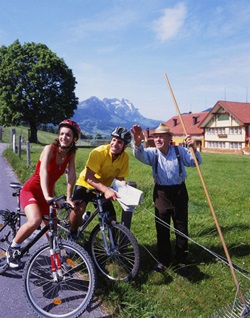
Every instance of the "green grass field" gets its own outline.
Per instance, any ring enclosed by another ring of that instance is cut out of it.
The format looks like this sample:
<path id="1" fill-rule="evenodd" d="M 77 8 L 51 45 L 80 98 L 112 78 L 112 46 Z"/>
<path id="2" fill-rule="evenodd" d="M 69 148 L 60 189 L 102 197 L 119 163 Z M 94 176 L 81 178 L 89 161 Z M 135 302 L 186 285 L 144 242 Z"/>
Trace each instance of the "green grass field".
<path id="1" fill-rule="evenodd" d="M 151 174 L 151 168 L 138 162 L 132 155 L 132 150 L 128 149 L 130 157 L 130 173 L 128 180 L 136 181 L 137 187 L 143 191 L 143 203 L 134 211 L 131 229 L 140 244 L 141 252 L 141 267 L 138 275 L 133 282 L 127 283 L 107 281 L 100 276 L 96 294 L 103 302 L 109 314 L 115 317 L 140 317 L 149 318 L 176 317 L 199 318 L 208 317 L 233 302 L 237 294 L 236 285 L 229 267 L 213 255 L 215 253 L 225 258 L 225 255 L 205 193 L 196 168 L 188 168 L 187 186 L 189 193 L 189 221 L 190 251 L 196 259 L 196 263 L 188 277 L 182 277 L 172 268 L 168 268 L 162 273 L 151 272 L 156 256 L 156 237 L 154 219 L 154 211 L 152 199 L 153 181 Z M 236 266 L 236 275 L 242 294 L 250 293 L 250 189 L 249 185 L 250 175 L 250 156 L 243 156 L 203 153 L 203 163 L 200 168 L 215 212 L 232 261 Z M 32 163 L 30 167 L 26 166 L 25 149 L 20 158 L 10 150 L 4 151 L 6 155 L 20 178 L 20 182 L 24 182 L 34 170 L 36 163 L 42 148 L 32 147 L 31 152 Z M 90 149 L 79 149 L 77 153 L 77 175 L 83 169 Z M 64 193 L 66 189 L 65 177 L 64 176 L 57 182 L 56 191 L 58 195 Z M 120 217 L 120 207 L 117 207 L 118 220 Z M 51 142 L 55 137 L 47 138 L 47 142 Z M 172 237 L 174 245 L 174 234 L 172 230 Z M 39 142 L 41 137 L 39 131 Z"/>

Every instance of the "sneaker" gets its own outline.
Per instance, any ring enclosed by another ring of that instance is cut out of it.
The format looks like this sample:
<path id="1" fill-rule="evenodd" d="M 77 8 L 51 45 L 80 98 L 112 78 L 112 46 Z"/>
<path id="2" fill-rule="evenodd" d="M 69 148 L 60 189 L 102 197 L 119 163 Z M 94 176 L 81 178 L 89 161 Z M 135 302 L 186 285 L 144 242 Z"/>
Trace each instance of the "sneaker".
<path id="1" fill-rule="evenodd" d="M 20 259 L 21 252 L 21 248 L 19 247 L 12 247 L 10 246 L 6 252 L 6 256 L 7 262 L 10 268 L 16 269 L 21 268 L 22 268 L 23 264 Z"/>
<path id="2" fill-rule="evenodd" d="M 161 272 L 165 269 L 165 265 L 163 265 L 163 264 L 158 262 L 158 263 L 155 264 L 153 270 L 155 272 Z"/>

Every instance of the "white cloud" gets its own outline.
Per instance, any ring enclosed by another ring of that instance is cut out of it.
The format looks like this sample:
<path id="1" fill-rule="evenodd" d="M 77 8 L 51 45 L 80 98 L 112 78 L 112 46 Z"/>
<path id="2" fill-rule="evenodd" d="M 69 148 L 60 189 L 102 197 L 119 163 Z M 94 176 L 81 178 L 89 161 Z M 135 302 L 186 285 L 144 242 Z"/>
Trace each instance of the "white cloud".
<path id="1" fill-rule="evenodd" d="M 73 24 L 70 26 L 66 26 L 71 37 L 77 40 L 81 40 L 82 38 L 89 37 L 93 37 L 98 34 L 105 35 L 106 38 L 108 34 L 115 32 L 116 33 L 126 29 L 137 20 L 136 12 L 135 14 L 132 10 L 125 10 L 121 12 L 116 9 L 99 12 L 94 16 L 90 18 L 88 17 L 84 17 L 80 19 L 70 22 Z"/>
<path id="2" fill-rule="evenodd" d="M 186 7 L 183 3 L 179 3 L 173 8 L 166 8 L 163 12 L 163 16 L 153 22 L 153 30 L 156 34 L 157 38 L 162 42 L 165 42 L 174 37 L 177 35 L 184 23 L 186 15 Z"/>

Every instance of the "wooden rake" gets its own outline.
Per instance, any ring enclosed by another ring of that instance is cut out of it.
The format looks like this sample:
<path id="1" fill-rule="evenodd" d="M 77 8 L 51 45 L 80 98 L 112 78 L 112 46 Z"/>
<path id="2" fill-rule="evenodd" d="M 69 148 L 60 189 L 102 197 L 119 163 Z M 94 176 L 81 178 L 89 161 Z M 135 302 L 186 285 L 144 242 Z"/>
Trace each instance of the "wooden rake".
<path id="1" fill-rule="evenodd" d="M 217 312 L 208 317 L 211 318 L 222 318 L 220 317 L 227 318 L 236 318 L 240 317 L 245 318 L 249 316 L 249 306 L 245 306 L 239 301 L 235 301 L 229 305 L 224 307 L 221 309 L 217 310 Z M 246 293 L 244 296 L 246 302 L 250 303 L 250 293 Z"/>
<path id="2" fill-rule="evenodd" d="M 244 297 L 242 293 L 236 276 L 232 263 L 226 244 L 216 215 L 213 206 L 203 177 L 197 160 L 194 151 L 192 147 L 190 147 L 190 150 L 194 159 L 195 163 L 202 185 L 204 189 L 209 206 L 215 222 L 218 233 L 220 237 L 225 254 L 231 271 L 231 273 L 237 289 L 237 293 L 239 294 L 241 301 L 241 303 L 238 302 L 238 306 L 234 306 L 234 310 L 238 311 L 239 309 L 240 311 L 240 316 L 238 312 L 236 316 L 227 316 L 223 314 L 224 315 L 214 316 L 215 317 L 230 317 L 234 318 L 235 317 L 240 318 L 238 317 L 244 318 L 250 316 L 250 306 L 246 304 L 245 298 Z M 169 90 L 175 106 L 185 135 L 188 135 L 181 113 L 177 103 L 167 75 L 164 72 L 165 79 L 169 88 Z M 226 312 L 226 308 L 224 311 Z"/>

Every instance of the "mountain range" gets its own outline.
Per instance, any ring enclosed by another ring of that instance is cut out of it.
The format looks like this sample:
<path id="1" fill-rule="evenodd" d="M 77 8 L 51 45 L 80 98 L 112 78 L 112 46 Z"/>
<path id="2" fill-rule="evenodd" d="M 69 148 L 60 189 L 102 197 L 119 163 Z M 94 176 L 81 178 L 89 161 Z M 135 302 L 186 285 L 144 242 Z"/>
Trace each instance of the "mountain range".
<path id="1" fill-rule="evenodd" d="M 120 100 L 116 98 L 111 99 L 105 98 L 101 100 L 94 96 L 78 103 L 78 107 L 73 116 L 72 120 L 76 121 L 80 126 L 83 133 L 82 134 L 96 136 L 94 135 L 99 134 L 103 137 L 109 137 L 114 128 L 120 126 L 130 129 L 134 124 L 138 124 L 144 129 L 148 128 L 152 129 L 158 126 L 161 121 L 146 118 L 142 116 L 138 110 L 129 100 L 125 99 Z"/>

